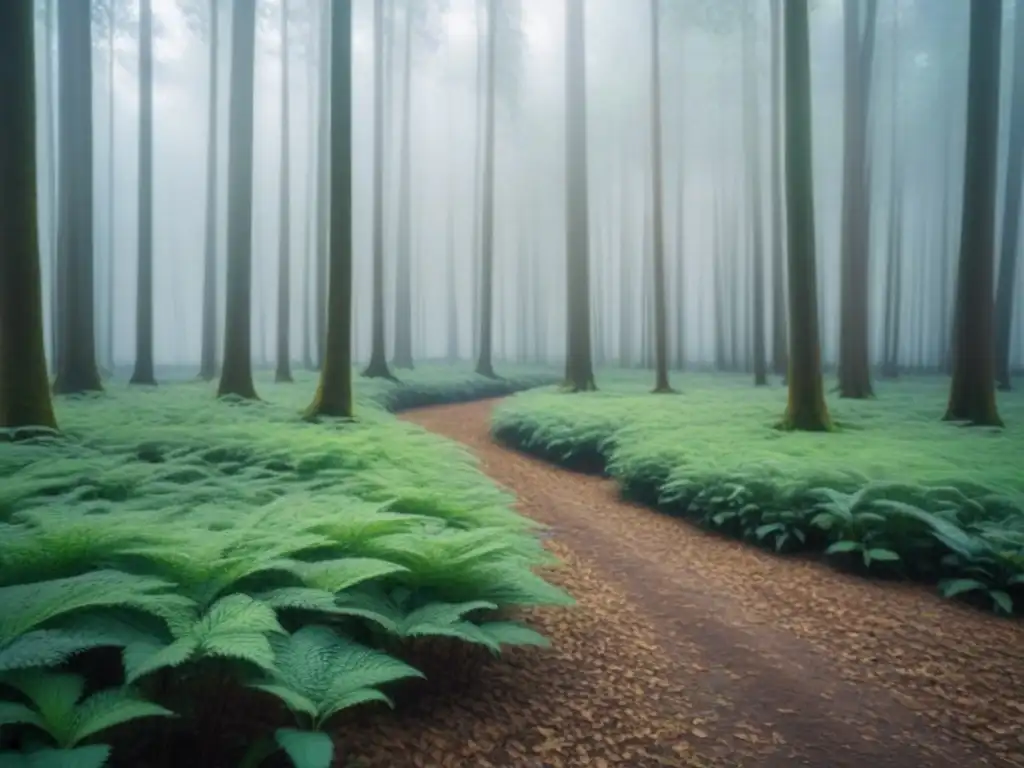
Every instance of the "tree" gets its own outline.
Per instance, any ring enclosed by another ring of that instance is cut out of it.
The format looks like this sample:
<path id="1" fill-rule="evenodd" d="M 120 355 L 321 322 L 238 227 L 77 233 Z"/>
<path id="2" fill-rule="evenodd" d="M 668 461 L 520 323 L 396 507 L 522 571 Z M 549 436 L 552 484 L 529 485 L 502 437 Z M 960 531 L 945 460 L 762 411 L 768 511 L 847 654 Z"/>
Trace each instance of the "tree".
<path id="1" fill-rule="evenodd" d="M 825 431 L 832 429 L 824 395 L 821 369 L 817 298 L 815 222 L 812 155 L 812 123 L 808 0 L 786 0 L 784 11 L 785 157 L 787 216 L 789 312 L 790 337 L 789 352 L 788 401 L 781 428 L 788 430 Z"/>
<path id="2" fill-rule="evenodd" d="M 374 203 L 373 222 L 373 261 L 371 355 L 367 366 L 362 373 L 364 377 L 394 379 L 387 364 L 385 346 L 384 267 L 384 144 L 386 137 L 384 131 L 384 35 L 383 0 L 374 0 L 374 115 L 373 198 Z"/>
<path id="3" fill-rule="evenodd" d="M 53 391 L 58 394 L 72 394 L 102 390 L 95 352 L 95 322 L 93 220 L 94 214 L 93 176 L 92 29 L 89 3 L 57 3 L 59 56 L 58 69 L 58 92 L 60 107 L 58 118 L 58 259 L 57 300 L 61 305 L 59 316 L 57 368 Z"/>
<path id="4" fill-rule="evenodd" d="M 153 305 L 153 24 L 152 0 L 140 0 L 139 67 L 140 110 L 139 115 L 138 228 L 138 258 L 136 312 L 136 361 L 130 384 L 155 385 L 153 337 L 154 312 Z"/>
<path id="5" fill-rule="evenodd" d="M 839 397 L 863 399 L 873 395 L 870 377 L 868 341 L 869 309 L 870 195 L 869 162 L 867 153 L 872 67 L 877 13 L 877 0 L 866 0 L 866 14 L 862 21 L 861 0 L 846 0 L 844 8 L 844 151 L 841 254 L 839 371 Z"/>
<path id="6" fill-rule="evenodd" d="M 1020 233 L 1022 193 L 1024 193 L 1024 2 L 1018 1 L 1015 11 L 1012 88 L 1009 139 L 1002 224 L 1002 236 L 996 296 L 995 321 L 995 362 L 997 383 L 1000 389 L 1007 390 L 1011 389 L 1010 370 L 1010 347 L 1012 332 L 1014 290 Z"/>
<path id="7" fill-rule="evenodd" d="M 486 78 L 487 82 L 484 124 L 484 162 L 482 186 L 481 225 L 481 249 L 479 337 L 479 346 L 476 373 L 491 378 L 496 378 L 492 361 L 493 327 L 494 218 L 495 208 L 495 107 L 496 90 L 495 69 L 496 60 L 498 0 L 488 0 L 488 17 Z"/>
<path id="8" fill-rule="evenodd" d="M 654 393 L 672 392 L 668 376 L 668 333 L 665 280 L 665 238 L 661 106 L 660 19 L 660 0 L 650 0 L 650 50 L 651 164 L 653 219 L 653 289 L 656 379 Z"/>
<path id="9" fill-rule="evenodd" d="M 208 61 L 207 143 L 206 152 L 206 189 L 204 257 L 200 378 L 210 382 L 216 376 L 217 306 L 217 213 L 218 163 L 217 141 L 218 131 L 218 101 L 219 15 L 218 0 L 209 0 L 208 10 L 210 22 Z"/>
<path id="10" fill-rule="evenodd" d="M 353 414 L 352 377 L 352 150 L 352 51 L 351 46 L 352 16 L 351 3 L 330 3 L 331 40 L 330 55 L 331 80 L 330 119 L 330 207 L 330 248 L 325 356 L 322 363 L 320 381 L 315 397 L 307 412 L 307 417 L 326 416 L 350 418 Z"/>
<path id="11" fill-rule="evenodd" d="M 972 0 L 970 10 L 970 36 L 968 69 L 967 126 L 961 233 L 953 341 L 953 377 L 945 420 L 964 421 L 974 425 L 1002 426 L 995 400 L 993 317 L 993 284 L 995 249 L 995 211 L 996 205 L 1002 0 Z"/>
<path id="12" fill-rule="evenodd" d="M 591 391 L 596 389 L 591 356 L 589 292 L 589 235 L 586 97 L 585 20 L 583 0 L 567 0 L 566 9 L 566 164 L 567 195 L 566 246 L 567 278 L 567 334 L 565 386 L 572 391 Z"/>
<path id="13" fill-rule="evenodd" d="M 288 0 L 281 0 L 281 128 L 279 198 L 279 240 L 277 314 L 276 365 L 275 380 L 280 383 L 292 381 L 289 341 L 290 329 L 290 212 L 291 187 L 289 170 L 290 164 L 289 151 L 290 147 L 289 50 Z"/>
<path id="14" fill-rule="evenodd" d="M 53 429 L 57 427 L 49 391 L 44 342 L 40 256 L 37 229 L 36 123 L 34 2 L 30 0 L 11 0 L 0 4 L 0 108 L 0 180 L 3 202 L 0 206 L 0 232 L 4 233 L 3 250 L 0 254 L 0 428 L 45 427 Z"/>
<path id="15" fill-rule="evenodd" d="M 412 2 L 406 2 L 403 54 L 403 91 L 399 170 L 399 184 L 397 248 L 395 270 L 396 279 L 393 363 L 394 368 L 413 369 L 412 336 L 412 262 L 411 258 L 412 242 L 411 210 L 412 204 L 411 178 L 412 66 Z"/>
<path id="16" fill-rule="evenodd" d="M 771 84 L 770 111 L 770 167 L 772 234 L 771 250 L 772 294 L 771 310 L 772 318 L 772 366 L 774 374 L 785 377 L 788 367 L 788 337 L 785 290 L 785 255 L 784 186 L 782 170 L 782 143 L 780 135 L 782 100 L 782 0 L 771 0 L 770 13 L 770 34 L 771 38 L 770 55 Z"/>
<path id="17" fill-rule="evenodd" d="M 233 5 L 228 126 L 230 138 L 228 156 L 228 258 L 226 280 L 226 309 L 223 364 L 217 396 L 233 395 L 247 399 L 257 399 L 252 377 L 251 311 L 252 295 L 252 229 L 254 74 L 256 27 L 255 3 L 242 2 Z"/>

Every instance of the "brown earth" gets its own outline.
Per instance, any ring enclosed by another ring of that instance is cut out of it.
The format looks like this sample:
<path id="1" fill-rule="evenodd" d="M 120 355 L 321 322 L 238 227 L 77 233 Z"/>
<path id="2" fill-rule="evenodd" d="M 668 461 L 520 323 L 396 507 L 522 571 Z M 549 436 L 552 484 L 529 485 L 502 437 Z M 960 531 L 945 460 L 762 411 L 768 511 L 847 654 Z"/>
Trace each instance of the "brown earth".
<path id="1" fill-rule="evenodd" d="M 549 576 L 579 600 L 574 608 L 533 610 L 525 618 L 553 641 L 551 649 L 516 649 L 475 669 L 475 685 L 453 684 L 394 714 L 361 718 L 339 734 L 339 746 L 362 766 L 558 767 L 563 766 L 807 766 L 895 768 L 1024 764 L 1024 627 L 939 598 L 929 588 L 871 581 L 833 571 L 819 563 L 779 557 L 698 530 L 688 524 L 619 500 L 612 481 L 567 472 L 494 444 L 488 434 L 492 401 L 421 410 L 404 418 L 469 446 L 479 457 L 483 471 L 518 496 L 521 513 L 553 527 L 549 546 L 565 563 Z"/>

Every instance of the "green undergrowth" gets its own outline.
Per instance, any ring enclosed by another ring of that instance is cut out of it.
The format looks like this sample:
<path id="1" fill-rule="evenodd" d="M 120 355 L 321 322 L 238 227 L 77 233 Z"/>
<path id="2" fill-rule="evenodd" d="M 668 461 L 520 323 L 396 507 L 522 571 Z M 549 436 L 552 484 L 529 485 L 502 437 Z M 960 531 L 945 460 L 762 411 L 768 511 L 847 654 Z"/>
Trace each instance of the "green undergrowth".
<path id="1" fill-rule="evenodd" d="M 357 380 L 357 421 L 308 423 L 299 418 L 317 383 L 310 373 L 287 385 L 258 380 L 261 402 L 217 401 L 211 385 L 190 381 L 137 390 L 115 380 L 102 395 L 58 400 L 62 433 L 0 444 L 0 765 L 9 766 L 96 768 L 111 760 L 112 727 L 142 718 L 163 718 L 176 733 L 195 730 L 205 702 L 187 698 L 198 674 L 218 696 L 228 682 L 291 713 L 289 720 L 218 765 L 256 766 L 274 753 L 286 753 L 297 768 L 327 768 L 335 757 L 328 721 L 341 711 L 368 702 L 391 703 L 387 692 L 399 681 L 423 676 L 402 657 L 403 643 L 422 638 L 452 638 L 499 652 L 506 645 L 543 645 L 546 639 L 514 619 L 517 606 L 570 604 L 572 599 L 533 571 L 553 562 L 540 543 L 538 526 L 511 511 L 511 498 L 485 478 L 464 449 L 396 419 L 387 410 L 499 395 L 555 379 L 544 371 L 523 371 L 496 382 L 460 370 L 436 369 L 407 373 L 403 383 Z"/>
<path id="2" fill-rule="evenodd" d="M 624 496 L 722 533 L 780 552 L 823 552 L 836 565 L 887 578 L 908 578 L 938 584 L 942 593 L 986 605 L 1003 615 L 1024 612 L 1024 396 L 1015 392 L 1001 394 L 999 408 L 1008 428 L 1001 430 L 967 427 L 940 421 L 948 395 L 948 380 L 939 377 L 877 383 L 877 399 L 863 401 L 828 399 L 838 429 L 831 433 L 788 433 L 774 429 L 785 406 L 786 390 L 778 385 L 756 389 L 748 377 L 687 374 L 674 379 L 680 395 L 651 394 L 649 375 L 612 372 L 598 377 L 601 392 L 568 395 L 549 388 L 513 396 L 494 411 L 493 435 L 511 446 L 571 468 L 604 472 L 616 479 Z"/>

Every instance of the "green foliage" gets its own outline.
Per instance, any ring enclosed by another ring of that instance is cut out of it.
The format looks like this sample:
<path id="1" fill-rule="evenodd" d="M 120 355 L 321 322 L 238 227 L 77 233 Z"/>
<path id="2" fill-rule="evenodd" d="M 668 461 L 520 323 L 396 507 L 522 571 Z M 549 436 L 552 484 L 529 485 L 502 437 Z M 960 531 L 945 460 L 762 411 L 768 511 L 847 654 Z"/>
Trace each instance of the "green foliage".
<path id="1" fill-rule="evenodd" d="M 300 730 L 281 728 L 246 757 L 247 766 L 280 749 L 300 768 L 329 766 L 334 746 L 319 730 L 335 712 L 370 701 L 389 701 L 379 687 L 421 673 L 360 638 L 393 648 L 407 638 L 437 635 L 482 644 L 497 652 L 503 644 L 541 645 L 545 639 L 513 621 L 495 621 L 495 613 L 521 604 L 569 604 L 570 598 L 533 571 L 552 562 L 538 540 L 539 526 L 513 513 L 509 497 L 480 474 L 467 451 L 393 418 L 387 410 L 491 396 L 556 379 L 540 372 L 498 382 L 455 371 L 428 371 L 406 384 L 359 380 L 359 420 L 306 423 L 300 417 L 315 382 L 311 377 L 292 386 L 260 382 L 266 401 L 251 403 L 217 401 L 208 386 L 189 381 L 143 393 L 113 384 L 104 396 L 58 401 L 65 434 L 0 444 L 0 663 L 0 729 L 47 734 L 52 745 L 0 756 L 0 765 L 101 767 L 109 759 L 109 746 L 78 743 L 122 722 L 172 712 L 124 686 L 81 695 L 98 684 L 95 648 L 121 649 L 122 680 L 158 700 L 190 676 L 228 675 L 281 700 L 295 713 Z"/>
<path id="2" fill-rule="evenodd" d="M 494 411 L 494 436 L 515 447 L 565 465 L 605 472 L 614 477 L 627 497 L 778 552 L 817 551 L 849 567 L 881 575 L 910 577 L 938 583 L 942 595 L 981 595 L 1000 614 L 1024 610 L 1024 478 L 1018 458 L 1024 454 L 1024 433 L 1012 430 L 961 429 L 939 420 L 946 393 L 943 382 L 924 379 L 880 384 L 878 400 L 831 403 L 842 430 L 834 434 L 782 433 L 771 428 L 784 404 L 784 390 L 753 387 L 747 378 L 688 374 L 681 397 L 665 398 L 648 395 L 649 381 L 628 373 L 604 373 L 602 392 L 567 397 L 549 389 L 517 395 Z M 1024 421 L 1024 399 L 1017 393 L 1005 393 L 999 407 L 1009 423 Z"/>

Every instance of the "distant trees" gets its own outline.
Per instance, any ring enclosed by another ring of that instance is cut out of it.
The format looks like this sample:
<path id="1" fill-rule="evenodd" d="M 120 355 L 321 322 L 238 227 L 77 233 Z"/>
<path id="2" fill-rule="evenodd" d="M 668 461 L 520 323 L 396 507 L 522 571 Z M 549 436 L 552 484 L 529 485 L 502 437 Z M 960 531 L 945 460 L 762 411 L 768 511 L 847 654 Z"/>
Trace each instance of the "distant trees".
<path id="1" fill-rule="evenodd" d="M 4 239 L 0 260 L 0 428 L 43 427 L 57 427 L 50 397 L 44 346 L 42 293 L 36 207 L 37 181 L 36 171 L 35 4 L 32 0 L 9 0 L 0 4 L 0 127 L 0 230 Z"/>
<path id="2" fill-rule="evenodd" d="M 589 290 L 589 221 L 587 153 L 585 23 L 583 0 L 566 0 L 566 186 L 567 203 L 566 240 L 567 281 L 567 334 L 565 386 L 572 391 L 596 390 L 591 353 Z M 488 133 L 493 141 L 493 113 L 489 117 L 490 126 Z"/>
<path id="3" fill-rule="evenodd" d="M 58 93 L 60 105 L 58 117 L 58 197 L 56 302 L 58 309 L 55 394 L 71 394 L 101 390 L 102 386 L 96 360 L 94 280 L 93 108 L 92 99 L 92 28 L 89 3 L 57 2 L 59 59 L 58 66 Z"/>
<path id="4" fill-rule="evenodd" d="M 352 375 L 352 157 L 352 10 L 350 2 L 330 4 L 331 43 L 330 50 L 331 84 L 330 119 L 330 248 L 325 355 L 321 368 L 320 382 L 315 397 L 307 412 L 307 417 L 323 416 L 348 417 L 353 416 Z"/>
<path id="5" fill-rule="evenodd" d="M 228 190 L 226 304 L 223 365 L 217 396 L 233 395 L 247 399 L 257 398 L 252 376 L 251 311 L 252 291 L 253 149 L 254 77 L 256 27 L 256 4 L 243 2 L 233 4 L 228 126 L 230 136 L 227 171 L 229 186 Z"/>
<path id="6" fill-rule="evenodd" d="M 811 93 L 808 15 L 808 0 L 786 0 L 784 8 L 785 158 L 787 217 L 790 346 L 787 407 L 781 426 L 784 430 L 827 431 L 832 427 L 824 396 L 821 368 L 817 292 L 814 194 L 813 189 Z"/>
<path id="7" fill-rule="evenodd" d="M 993 324 L 993 285 L 995 254 L 995 231 L 1001 50 L 1002 0 L 971 0 L 965 169 L 963 187 L 963 221 L 961 233 L 953 341 L 953 374 L 948 407 L 944 418 L 984 426 L 1002 426 L 995 400 L 995 372 Z"/>

